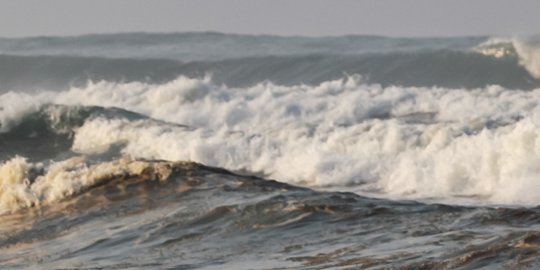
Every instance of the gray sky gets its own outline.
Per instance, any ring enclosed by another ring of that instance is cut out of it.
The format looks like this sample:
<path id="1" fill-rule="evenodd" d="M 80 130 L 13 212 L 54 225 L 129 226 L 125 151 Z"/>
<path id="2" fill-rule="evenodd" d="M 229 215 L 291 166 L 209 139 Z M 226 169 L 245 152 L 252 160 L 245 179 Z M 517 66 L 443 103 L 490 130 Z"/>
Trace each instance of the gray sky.
<path id="1" fill-rule="evenodd" d="M 75 35 L 90 33 L 130 32 L 134 31 L 157 32 L 216 31 L 234 33 L 321 36 L 321 35 L 372 34 L 392 36 L 445 36 L 468 35 L 528 35 L 540 32 L 540 0 L 369 0 L 270 0 L 266 1 L 252 0 L 187 0 L 183 1 L 157 0 L 89 0 L 85 1 L 71 0 L 0 0 L 0 36 Z"/>

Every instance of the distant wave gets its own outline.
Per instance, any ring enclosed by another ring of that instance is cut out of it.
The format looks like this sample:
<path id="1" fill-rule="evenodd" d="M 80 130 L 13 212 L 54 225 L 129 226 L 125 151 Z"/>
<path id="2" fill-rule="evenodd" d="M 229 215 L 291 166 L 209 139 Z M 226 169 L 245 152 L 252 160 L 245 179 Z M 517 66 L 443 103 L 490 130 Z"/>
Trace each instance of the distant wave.
<path id="1" fill-rule="evenodd" d="M 362 53 L 431 50 L 467 50 L 486 40 L 486 37 L 440 38 L 394 38 L 375 36 L 298 37 L 290 37 L 259 35 L 242 35 L 211 32 L 196 32 L 192 33 L 136 33 L 102 34 L 68 37 L 37 37 L 9 39 L 0 37 L 0 54 L 27 55 L 42 55 L 98 57 L 117 58 L 135 58 L 140 59 L 149 58 L 172 59 L 183 61 L 213 61 L 236 58 L 274 56 L 285 56 L 321 54 L 357 55 Z"/>
<path id="2" fill-rule="evenodd" d="M 234 87 L 244 87 L 267 81 L 284 85 L 306 84 L 313 85 L 326 81 L 340 78 L 347 74 L 360 74 L 371 83 L 376 83 L 386 86 L 392 85 L 426 87 L 437 86 L 451 88 L 476 88 L 491 85 L 500 85 L 506 88 L 523 89 L 532 89 L 540 86 L 540 81 L 534 77 L 534 69 L 529 68 L 525 69 L 515 57 L 495 57 L 474 52 L 464 52 L 447 50 L 439 51 L 428 51 L 417 52 L 373 53 L 353 56 L 333 55 L 279 56 L 241 58 L 217 61 L 181 62 L 174 60 L 88 58 L 84 57 L 52 56 L 0 56 L 0 91 L 15 89 L 67 89 L 72 86 L 83 86 L 89 81 L 99 81 L 164 83 L 181 75 L 202 78 L 210 74 L 215 83 L 224 84 Z"/>
<path id="3" fill-rule="evenodd" d="M 505 38 L 493 38 L 479 45 L 473 50 L 482 54 L 492 56 L 498 58 L 503 58 L 507 57 L 516 58 L 519 60 L 519 64 L 523 66 L 535 79 L 540 79 L 540 37 L 532 37 L 530 38 L 515 38 L 511 39 Z"/>
<path id="4" fill-rule="evenodd" d="M 181 75 L 200 78 L 211 75 L 215 83 L 221 83 L 234 87 L 244 87 L 267 81 L 283 85 L 309 84 L 316 85 L 325 81 L 337 79 L 349 74 L 360 74 L 371 83 L 387 85 L 459 88 L 476 88 L 491 85 L 500 85 L 506 88 L 532 89 L 540 86 L 540 74 L 539 51 L 534 38 L 516 39 L 478 37 L 436 38 L 394 38 L 375 36 L 303 37 L 257 36 L 206 32 L 200 33 L 172 33 L 168 34 L 138 33 L 91 35 L 72 37 L 37 37 L 12 39 L 0 38 L 0 92 L 12 89 L 67 89 L 72 86 L 83 86 L 89 81 L 99 81 L 164 83 Z"/>

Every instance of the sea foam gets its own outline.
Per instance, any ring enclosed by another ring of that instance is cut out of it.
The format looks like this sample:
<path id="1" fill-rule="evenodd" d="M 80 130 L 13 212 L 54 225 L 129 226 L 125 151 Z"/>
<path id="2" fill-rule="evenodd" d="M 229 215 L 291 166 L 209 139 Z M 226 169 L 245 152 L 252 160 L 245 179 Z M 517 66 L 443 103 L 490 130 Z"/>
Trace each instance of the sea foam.
<path id="1" fill-rule="evenodd" d="M 104 162 L 97 164 L 92 164 L 86 161 L 84 157 L 76 157 L 53 163 L 47 166 L 41 163 L 32 163 L 21 157 L 17 157 L 0 164 L 0 213 L 17 210 L 23 208 L 51 203 L 82 192 L 92 186 L 115 178 L 144 177 L 153 180 L 166 180 L 171 173 L 171 166 L 163 162 L 149 162 L 132 160 L 124 157 L 110 162 Z"/>
<path id="2" fill-rule="evenodd" d="M 104 116 L 90 118 L 75 130 L 72 150 L 81 154 L 103 153 L 111 145 L 123 145 L 121 153 L 136 158 L 192 161 L 228 169 L 262 174 L 280 181 L 316 188 L 375 194 L 383 197 L 443 201 L 459 203 L 532 204 L 540 203 L 540 194 L 531 191 L 540 189 L 540 151 L 539 134 L 540 90 L 527 91 L 509 90 L 496 86 L 470 90 L 437 88 L 387 87 L 364 83 L 361 77 L 352 76 L 314 86 L 301 85 L 285 86 L 263 83 L 247 88 L 234 88 L 213 84 L 210 78 L 196 79 L 181 77 L 166 84 L 124 83 L 100 82 L 62 92 L 43 92 L 37 95 L 8 93 L 0 98 L 3 107 L 5 95 L 16 101 L 19 113 L 35 110 L 42 103 L 90 106 L 116 107 L 146 115 L 147 119 L 112 118 Z M 2 122 L 15 124 L 20 114 L 0 111 Z"/>

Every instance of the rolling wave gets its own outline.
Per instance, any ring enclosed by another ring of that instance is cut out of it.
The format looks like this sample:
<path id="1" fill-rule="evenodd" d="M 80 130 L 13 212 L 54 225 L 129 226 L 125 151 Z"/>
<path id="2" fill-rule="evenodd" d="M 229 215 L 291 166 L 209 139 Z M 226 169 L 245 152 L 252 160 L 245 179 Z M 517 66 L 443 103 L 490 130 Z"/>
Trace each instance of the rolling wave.
<path id="1" fill-rule="evenodd" d="M 181 75 L 202 78 L 210 74 L 215 83 L 228 85 L 234 87 L 246 87 L 265 81 L 283 85 L 307 84 L 314 85 L 327 81 L 341 78 L 346 74 L 360 74 L 371 83 L 376 83 L 385 86 L 393 85 L 425 87 L 470 88 L 478 88 L 490 85 L 497 85 L 514 89 L 532 89 L 540 86 L 540 81 L 513 57 L 493 57 L 473 52 L 443 51 L 426 51 L 424 52 L 411 52 L 376 54 L 366 54 L 355 56 L 325 55 L 291 56 L 273 56 L 233 59 L 211 62 L 180 62 L 172 60 L 86 58 L 58 56 L 0 56 L 0 88 L 4 91 L 12 89 L 67 89 L 72 86 L 84 86 L 90 81 L 99 81 L 163 83 L 172 80 Z"/>
<path id="2" fill-rule="evenodd" d="M 166 34 L 134 33 L 69 37 L 39 37 L 12 39 L 0 38 L 0 92 L 12 89 L 66 89 L 73 85 L 81 86 L 90 81 L 100 81 L 165 83 L 181 75 L 201 78 L 210 74 L 216 83 L 223 83 L 233 87 L 244 87 L 265 81 L 288 85 L 303 83 L 313 85 L 339 78 L 347 74 L 360 74 L 366 77 L 370 83 L 379 83 L 385 86 L 391 85 L 460 88 L 476 88 L 496 84 L 506 88 L 531 89 L 539 86 L 540 68 L 536 38 L 520 39 L 489 38 L 483 37 L 455 38 L 393 38 L 370 36 L 323 37 L 319 38 L 235 35 L 211 33 L 176 33 Z"/>
<path id="3" fill-rule="evenodd" d="M 108 160 L 124 155 L 148 160 L 193 161 L 208 165 L 272 177 L 290 183 L 311 187 L 352 191 L 373 196 L 468 203 L 515 204 L 535 204 L 540 200 L 538 196 L 525 190 L 534 188 L 539 152 L 537 145 L 539 91 L 509 91 L 497 85 L 473 90 L 463 89 L 401 87 L 366 84 L 361 78 L 353 76 L 312 86 L 305 85 L 283 86 L 265 83 L 245 88 L 234 88 L 216 84 L 208 78 L 202 80 L 182 77 L 164 84 L 103 82 L 59 92 L 19 93 L 11 92 L 0 96 L 0 118 L 5 134 L 32 134 L 28 136 L 11 136 L 17 140 L 43 142 L 33 131 L 19 127 L 49 125 L 40 129 L 62 138 L 63 144 L 54 154 L 64 151 L 70 144 L 69 155 L 108 155 Z M 54 114 L 56 119 L 67 119 L 57 122 L 49 122 L 51 108 L 65 112 Z M 61 104 L 66 106 L 51 106 L 40 109 L 45 104 Z M 67 157 L 62 156 L 46 158 L 61 160 Z M 5 144 L 9 150 L 11 143 L 7 138 Z M 27 146 L 29 153 L 36 149 Z"/>

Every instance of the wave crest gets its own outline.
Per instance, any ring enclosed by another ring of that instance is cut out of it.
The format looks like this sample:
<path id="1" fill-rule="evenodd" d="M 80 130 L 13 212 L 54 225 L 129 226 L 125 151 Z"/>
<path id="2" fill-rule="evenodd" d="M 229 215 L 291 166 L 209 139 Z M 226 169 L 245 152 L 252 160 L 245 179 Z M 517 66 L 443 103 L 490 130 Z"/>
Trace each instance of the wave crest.
<path id="1" fill-rule="evenodd" d="M 519 59 L 519 63 L 536 79 L 540 79 L 540 37 L 531 37 L 527 38 L 514 38 L 510 39 L 500 38 L 493 38 L 481 44 L 473 50 L 477 52 L 486 55 L 493 56 L 497 58 L 502 58 L 507 57 Z"/>

